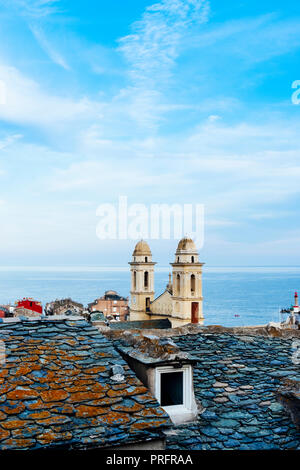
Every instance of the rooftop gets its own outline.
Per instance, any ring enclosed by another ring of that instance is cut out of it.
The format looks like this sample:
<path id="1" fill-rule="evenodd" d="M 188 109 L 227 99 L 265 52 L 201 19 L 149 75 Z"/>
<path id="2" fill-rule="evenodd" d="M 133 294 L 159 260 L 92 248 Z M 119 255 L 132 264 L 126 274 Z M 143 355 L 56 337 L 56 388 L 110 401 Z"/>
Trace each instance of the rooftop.
<path id="1" fill-rule="evenodd" d="M 195 423 L 178 427 L 169 434 L 167 447 L 173 449 L 217 450 L 222 449 L 245 450 L 294 449 L 300 448 L 300 435 L 289 414 L 278 400 L 277 390 L 287 381 L 291 380 L 299 386 L 300 376 L 300 366 L 292 361 L 296 338 L 281 338 L 258 336 L 250 331 L 246 334 L 236 334 L 225 332 L 210 332 L 204 329 L 200 333 L 175 336 L 171 338 L 182 351 L 190 352 L 197 362 L 194 368 L 194 378 L 195 396 L 204 409 Z"/>
<path id="2" fill-rule="evenodd" d="M 34 319 L 7 319 L 0 323 L 0 338 L 5 344 L 6 362 L 0 368 L 0 450 L 9 449 L 37 449 L 42 447 L 72 449 L 109 448 L 118 445 L 142 442 L 163 438 L 162 430 L 170 425 L 168 416 L 137 378 L 114 348 L 110 340 L 104 337 L 95 327 L 78 317 L 57 317 Z"/>

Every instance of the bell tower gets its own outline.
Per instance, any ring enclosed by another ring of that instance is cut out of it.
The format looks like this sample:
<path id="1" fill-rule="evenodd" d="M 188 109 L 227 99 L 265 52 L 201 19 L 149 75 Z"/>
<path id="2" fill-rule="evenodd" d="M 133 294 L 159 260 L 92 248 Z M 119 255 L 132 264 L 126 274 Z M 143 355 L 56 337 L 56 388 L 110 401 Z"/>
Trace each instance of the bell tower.
<path id="1" fill-rule="evenodd" d="M 172 300 L 173 304 L 173 317 L 176 317 L 180 319 L 187 320 L 192 323 L 197 323 L 204 319 L 203 314 L 202 279 L 202 266 L 205 264 L 199 262 L 199 255 L 195 244 L 192 239 L 185 237 L 179 243 L 175 255 L 175 262 L 171 263 L 173 278 L 172 280 L 173 290 Z"/>
<path id="2" fill-rule="evenodd" d="M 129 263 L 131 267 L 131 290 L 130 319 L 131 321 L 138 320 L 145 320 L 149 319 L 150 305 L 154 298 L 154 267 L 156 263 L 152 262 L 152 254 L 148 243 L 142 240 L 136 244 L 132 257 L 132 261 Z"/>

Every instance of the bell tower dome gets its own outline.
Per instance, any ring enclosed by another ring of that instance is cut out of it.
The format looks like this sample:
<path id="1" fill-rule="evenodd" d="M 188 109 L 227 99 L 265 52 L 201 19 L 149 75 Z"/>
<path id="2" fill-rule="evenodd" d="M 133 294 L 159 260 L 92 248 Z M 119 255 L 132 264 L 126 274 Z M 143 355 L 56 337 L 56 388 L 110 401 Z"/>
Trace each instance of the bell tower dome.
<path id="1" fill-rule="evenodd" d="M 141 239 L 136 245 L 132 257 L 132 261 L 129 263 L 131 267 L 131 290 L 130 319 L 131 321 L 138 320 L 144 320 L 150 318 L 146 313 L 150 313 L 150 305 L 154 298 L 154 267 L 156 263 L 152 262 L 152 254 L 149 246 L 147 242 Z"/>

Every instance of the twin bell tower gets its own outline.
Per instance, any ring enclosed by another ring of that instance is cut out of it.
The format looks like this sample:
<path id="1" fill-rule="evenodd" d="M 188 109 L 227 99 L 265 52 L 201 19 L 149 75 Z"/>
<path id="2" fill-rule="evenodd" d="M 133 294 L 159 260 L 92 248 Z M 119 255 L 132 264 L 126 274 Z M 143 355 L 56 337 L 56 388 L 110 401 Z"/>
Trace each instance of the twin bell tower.
<path id="1" fill-rule="evenodd" d="M 199 323 L 203 321 L 202 270 L 204 263 L 199 262 L 199 255 L 194 241 L 188 237 L 184 237 L 179 243 L 175 255 L 175 261 L 171 263 L 172 269 L 172 275 L 164 292 L 155 298 L 154 283 L 154 267 L 156 263 L 152 261 L 152 254 L 149 246 L 147 242 L 142 240 L 137 243 L 134 250 L 130 264 L 131 268 L 131 292 L 130 319 L 131 321 L 169 318 L 173 327 L 189 323 Z"/>

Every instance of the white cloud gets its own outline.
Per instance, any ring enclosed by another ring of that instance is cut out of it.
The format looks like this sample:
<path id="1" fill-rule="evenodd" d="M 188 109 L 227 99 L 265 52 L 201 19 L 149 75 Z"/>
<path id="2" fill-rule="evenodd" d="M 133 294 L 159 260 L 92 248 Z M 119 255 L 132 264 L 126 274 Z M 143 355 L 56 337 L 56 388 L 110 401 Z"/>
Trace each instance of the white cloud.
<path id="1" fill-rule="evenodd" d="M 102 104 L 92 102 L 87 98 L 82 98 L 77 100 L 54 95 L 46 92 L 38 83 L 24 75 L 20 71 L 13 67 L 4 65 L 0 65 L 0 78 L 6 85 L 6 89 L 7 97 L 5 105 L 0 106 L 0 119 L 8 122 L 25 125 L 32 125 L 49 129 L 49 125 L 57 128 L 66 126 L 80 119 L 82 123 L 95 119 L 101 116 L 102 108 Z"/>

